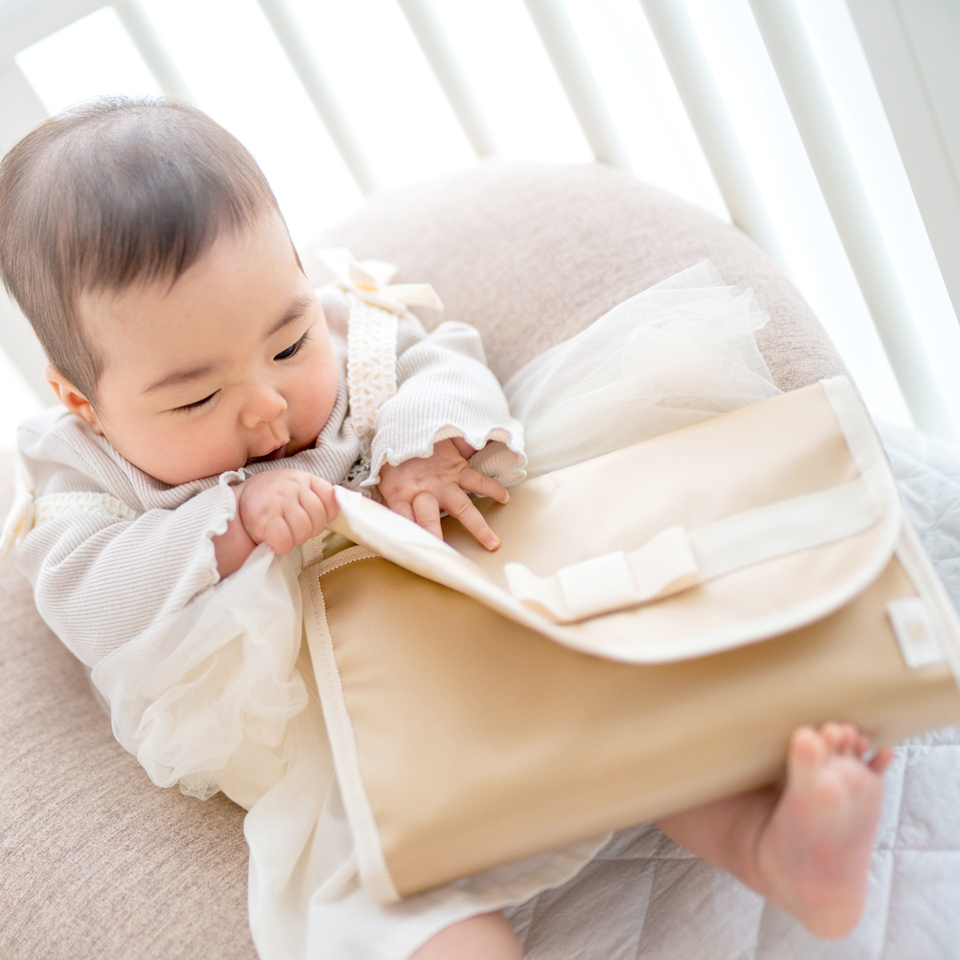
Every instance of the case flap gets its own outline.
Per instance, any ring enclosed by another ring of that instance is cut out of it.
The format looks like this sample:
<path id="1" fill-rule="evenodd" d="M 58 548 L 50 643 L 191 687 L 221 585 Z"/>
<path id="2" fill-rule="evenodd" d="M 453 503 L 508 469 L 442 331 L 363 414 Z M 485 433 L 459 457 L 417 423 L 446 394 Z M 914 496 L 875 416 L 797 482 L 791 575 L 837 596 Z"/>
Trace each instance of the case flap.
<path id="1" fill-rule="evenodd" d="M 346 537 L 417 574 L 461 592 L 568 647 L 615 660 L 638 663 L 668 662 L 714 653 L 796 629 L 833 612 L 866 587 L 886 567 L 897 542 L 903 519 L 894 479 L 868 415 L 848 381 L 841 377 L 767 400 L 631 447 L 526 482 L 513 489 L 508 506 L 480 500 L 477 504 L 502 542 L 499 551 L 489 554 L 452 520 L 444 520 L 445 543 L 378 503 L 337 487 L 341 514 L 331 526 Z"/>

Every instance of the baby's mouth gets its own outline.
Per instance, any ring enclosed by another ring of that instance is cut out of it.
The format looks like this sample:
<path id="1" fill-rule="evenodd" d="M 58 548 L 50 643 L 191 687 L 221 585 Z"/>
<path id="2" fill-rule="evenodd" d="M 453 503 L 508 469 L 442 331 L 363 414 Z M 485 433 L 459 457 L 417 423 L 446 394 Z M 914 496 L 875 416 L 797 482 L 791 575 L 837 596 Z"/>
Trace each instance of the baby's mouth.
<path id="1" fill-rule="evenodd" d="M 246 465 L 257 463 L 268 462 L 278 459 L 284 456 L 287 444 L 284 444 L 279 446 L 267 454 L 262 456 L 249 458 L 246 462 Z"/>

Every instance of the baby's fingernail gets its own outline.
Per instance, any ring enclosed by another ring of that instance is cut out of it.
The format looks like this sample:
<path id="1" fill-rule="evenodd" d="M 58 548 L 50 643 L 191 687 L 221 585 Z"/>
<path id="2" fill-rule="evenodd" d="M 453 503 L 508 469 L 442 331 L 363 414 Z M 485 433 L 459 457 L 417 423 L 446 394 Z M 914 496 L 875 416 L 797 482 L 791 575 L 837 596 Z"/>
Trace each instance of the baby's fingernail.
<path id="1" fill-rule="evenodd" d="M 510 499 L 510 495 L 509 493 L 505 491 L 502 500 L 500 501 L 503 505 L 504 504 L 508 503 Z"/>
<path id="2" fill-rule="evenodd" d="M 495 536 L 491 536 L 485 541 L 485 545 L 488 550 L 493 551 L 497 549 L 500 544 L 500 540 Z"/>

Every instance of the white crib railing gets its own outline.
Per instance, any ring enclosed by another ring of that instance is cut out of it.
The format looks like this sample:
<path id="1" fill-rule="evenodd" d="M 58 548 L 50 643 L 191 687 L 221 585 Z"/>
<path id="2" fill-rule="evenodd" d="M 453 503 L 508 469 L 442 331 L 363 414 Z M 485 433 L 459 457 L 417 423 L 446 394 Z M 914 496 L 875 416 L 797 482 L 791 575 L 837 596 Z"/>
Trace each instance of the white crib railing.
<path id="1" fill-rule="evenodd" d="M 709 68 L 691 19 L 684 5 L 673 0 L 641 0 L 644 11 L 711 169 L 733 222 L 788 273 L 789 265 L 761 194 L 741 146 L 731 119 Z"/>
<path id="2" fill-rule="evenodd" d="M 914 423 L 933 436 L 955 437 L 960 411 L 945 402 L 877 219 L 795 0 L 748 0 L 832 218 Z M 684 0 L 639 0 L 732 219 L 785 269 L 790 270 L 774 221 L 704 53 Z M 629 168 L 631 159 L 577 34 L 563 0 L 523 0 L 589 146 L 598 161 Z M 5 150 L 46 113 L 13 59 L 21 50 L 104 6 L 101 0 L 0 0 L 0 149 Z M 378 189 L 373 167 L 288 0 L 256 0 L 350 174 L 365 195 Z M 431 0 L 396 0 L 476 157 L 496 155 L 497 143 L 484 111 L 450 45 Z M 118 0 L 112 6 L 131 41 L 164 93 L 192 100 L 189 86 L 139 0 Z M 39 349 L 10 307 L 0 306 L 0 343 L 34 387 L 41 387 Z M 939 255 L 951 244 L 960 251 L 960 223 L 954 223 L 951 236 L 939 238 Z M 857 16 L 868 16 L 861 1 Z"/>
<path id="3" fill-rule="evenodd" d="M 441 23 L 429 0 L 396 0 L 401 9 L 458 121 L 478 159 L 495 156 L 498 152 L 496 141 L 483 110 L 455 56 Z"/>
<path id="4" fill-rule="evenodd" d="M 933 436 L 955 437 L 951 419 L 915 329 L 911 312 L 848 144 L 842 125 L 808 39 L 805 26 L 793 0 L 750 0 L 753 12 L 826 201 L 888 357 L 916 425 Z"/>
<path id="5" fill-rule="evenodd" d="M 373 172 L 344 112 L 341 108 L 292 12 L 284 0 L 257 0 L 285 53 L 342 158 L 361 191 L 365 194 L 372 194 L 377 187 Z"/>
<path id="6" fill-rule="evenodd" d="M 525 4 L 596 161 L 628 169 L 632 165 L 594 77 L 563 4 L 554 0 L 524 0 Z"/>

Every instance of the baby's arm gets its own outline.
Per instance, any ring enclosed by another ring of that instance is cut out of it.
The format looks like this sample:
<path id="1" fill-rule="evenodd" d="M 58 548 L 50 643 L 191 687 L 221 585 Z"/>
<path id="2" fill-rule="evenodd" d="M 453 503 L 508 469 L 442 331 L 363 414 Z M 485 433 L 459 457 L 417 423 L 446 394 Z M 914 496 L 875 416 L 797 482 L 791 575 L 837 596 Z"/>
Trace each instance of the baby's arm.
<path id="1" fill-rule="evenodd" d="M 219 580 L 212 539 L 226 530 L 236 505 L 235 493 L 225 482 L 201 492 L 174 509 L 150 509 L 134 519 L 121 518 L 103 510 L 75 509 L 37 524 L 21 544 L 17 563 L 33 584 L 38 609 L 46 622 L 80 660 L 90 666 L 159 620 L 182 609 Z"/>
<path id="2" fill-rule="evenodd" d="M 237 501 L 237 512 L 224 534 L 213 538 L 219 575 L 222 579 L 236 571 L 259 543 L 266 542 L 276 554 L 286 554 L 321 533 L 326 525 L 337 515 L 338 509 L 332 485 L 324 479 L 300 470 L 290 469 L 276 469 L 255 475 L 234 488 Z"/>
<path id="3" fill-rule="evenodd" d="M 49 625 L 80 660 L 90 666 L 158 620 L 185 608 L 194 598 L 240 567 L 258 543 L 267 542 L 276 553 L 286 553 L 319 533 L 338 511 L 330 483 L 299 470 L 272 470 L 257 475 L 234 487 L 221 482 L 173 509 L 151 509 L 135 519 L 120 519 L 104 511 L 71 510 L 37 525 L 26 537 L 19 550 L 19 565 L 33 583 L 38 610 Z"/>

